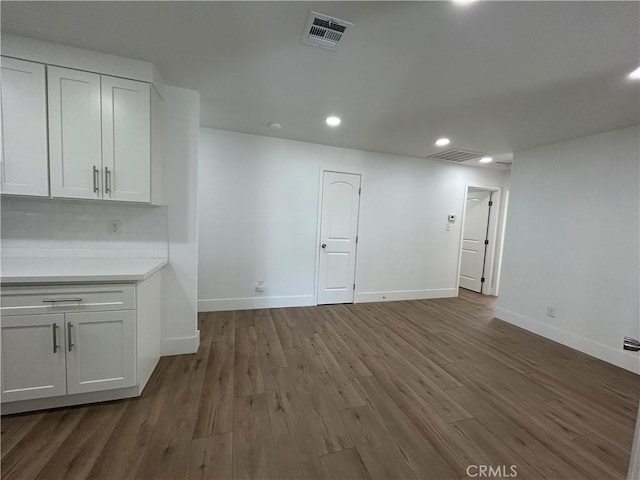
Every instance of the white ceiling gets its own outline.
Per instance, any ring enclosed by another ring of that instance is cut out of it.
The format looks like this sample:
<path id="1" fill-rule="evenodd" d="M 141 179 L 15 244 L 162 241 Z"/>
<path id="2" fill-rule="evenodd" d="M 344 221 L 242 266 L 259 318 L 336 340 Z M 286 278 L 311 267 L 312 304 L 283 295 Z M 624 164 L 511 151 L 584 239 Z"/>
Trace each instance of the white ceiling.
<path id="1" fill-rule="evenodd" d="M 465 7 L 449 2 L 39 2 L 2 2 L 2 31 L 154 62 L 168 84 L 201 91 L 201 125 L 210 127 L 423 158 L 439 150 L 432 144 L 439 136 L 451 137 L 451 147 L 485 152 L 499 159 L 510 159 L 513 151 L 636 124 L 640 121 L 640 84 L 625 77 L 640 64 L 640 2 L 478 2 Z M 355 23 L 337 54 L 301 44 L 301 37 L 311 9 Z M 337 114 L 344 120 L 338 129 L 329 129 L 323 122 L 328 114 Z M 277 132 L 265 126 L 273 120 L 284 126 Z"/>

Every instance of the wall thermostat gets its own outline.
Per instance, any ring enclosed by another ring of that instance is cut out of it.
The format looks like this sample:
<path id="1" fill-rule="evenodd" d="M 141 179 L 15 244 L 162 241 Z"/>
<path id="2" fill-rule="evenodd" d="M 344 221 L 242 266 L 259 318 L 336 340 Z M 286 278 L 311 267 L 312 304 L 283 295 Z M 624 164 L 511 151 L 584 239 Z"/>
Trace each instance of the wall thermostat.
<path id="1" fill-rule="evenodd" d="M 455 218 L 456 218 L 455 214 L 452 214 L 448 215 L 448 221 L 452 223 L 455 222 Z"/>

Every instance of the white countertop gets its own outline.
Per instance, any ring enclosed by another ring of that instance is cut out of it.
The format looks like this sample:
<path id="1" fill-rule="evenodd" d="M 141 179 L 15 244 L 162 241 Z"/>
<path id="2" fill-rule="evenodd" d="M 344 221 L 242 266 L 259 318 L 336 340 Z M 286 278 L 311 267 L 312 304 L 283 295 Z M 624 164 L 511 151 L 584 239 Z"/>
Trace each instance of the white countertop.
<path id="1" fill-rule="evenodd" d="M 112 282 L 116 281 L 129 282 L 136 282 L 147 278 L 167 264 L 168 260 L 163 258 L 151 259 L 121 258 L 45 258 L 2 258 L 0 268 L 0 283 L 5 284 L 76 282 Z"/>

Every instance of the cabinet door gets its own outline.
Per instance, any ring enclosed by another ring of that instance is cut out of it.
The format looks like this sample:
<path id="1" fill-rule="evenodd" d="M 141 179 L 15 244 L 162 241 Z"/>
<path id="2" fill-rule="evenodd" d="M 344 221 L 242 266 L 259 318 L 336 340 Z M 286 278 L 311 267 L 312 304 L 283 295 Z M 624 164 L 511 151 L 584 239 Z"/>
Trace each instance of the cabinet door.
<path id="1" fill-rule="evenodd" d="M 150 84 L 117 78 L 102 76 L 102 114 L 104 195 L 105 199 L 125 201 L 150 202 L 151 188 L 151 141 Z"/>
<path id="2" fill-rule="evenodd" d="M 102 198 L 102 176 L 100 75 L 55 67 L 47 67 L 48 79 L 49 131 L 51 194 L 55 197 L 78 198 Z"/>
<path id="3" fill-rule="evenodd" d="M 135 311 L 119 311 L 76 313 L 66 314 L 67 366 L 67 389 L 69 394 L 91 392 L 132 386 L 136 385 L 135 318 Z"/>
<path id="4" fill-rule="evenodd" d="M 5 402 L 66 395 L 64 314 L 43 314 L 41 315 L 25 315 L 2 317 L 2 358 L 1 401 Z"/>
<path id="5" fill-rule="evenodd" d="M 1 171 L 1 192 L 7 194 L 42 196 L 49 196 L 49 187 L 47 153 L 47 125 L 45 71 L 44 65 L 10 58 L 2 57 L 1 66 L 2 77 L 0 106 L 3 144 L 1 151 L 2 160 Z"/>

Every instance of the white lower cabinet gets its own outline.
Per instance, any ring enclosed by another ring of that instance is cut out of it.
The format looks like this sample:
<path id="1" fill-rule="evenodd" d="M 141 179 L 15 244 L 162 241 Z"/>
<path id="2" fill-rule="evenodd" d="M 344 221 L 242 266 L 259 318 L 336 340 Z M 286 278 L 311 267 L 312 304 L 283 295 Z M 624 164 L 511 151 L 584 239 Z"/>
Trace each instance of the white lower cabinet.
<path id="1" fill-rule="evenodd" d="M 43 314 L 39 315 L 21 315 L 2 318 L 2 370 L 1 385 L 3 402 L 59 396 L 67 394 L 65 358 L 64 314 Z"/>
<path id="2" fill-rule="evenodd" d="M 127 387 L 135 385 L 136 375 L 135 364 L 135 311 L 115 311 L 108 312 L 70 313 L 65 315 L 67 350 L 66 356 L 67 384 L 67 392 L 71 394 L 82 393 Z"/>
<path id="3" fill-rule="evenodd" d="M 136 310 L 117 309 L 129 306 L 135 295 L 135 285 L 107 285 L 103 287 L 44 287 L 9 288 L 2 291 L 2 360 L 1 399 L 2 403 L 110 390 L 137 386 L 136 372 Z M 23 314 L 19 311 L 39 311 L 43 308 L 47 313 Z"/>

